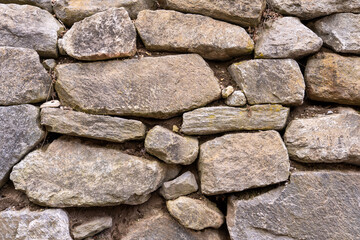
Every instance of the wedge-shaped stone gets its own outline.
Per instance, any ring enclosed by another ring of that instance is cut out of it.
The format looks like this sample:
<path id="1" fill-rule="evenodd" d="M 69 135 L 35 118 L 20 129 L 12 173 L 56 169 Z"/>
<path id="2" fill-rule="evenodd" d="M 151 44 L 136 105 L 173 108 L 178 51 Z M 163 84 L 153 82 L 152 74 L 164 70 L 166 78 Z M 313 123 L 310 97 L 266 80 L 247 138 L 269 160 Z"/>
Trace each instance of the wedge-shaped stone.
<path id="1" fill-rule="evenodd" d="M 183 112 L 203 106 L 219 98 L 221 90 L 218 81 L 213 72 L 207 64 L 199 55 L 191 54 L 187 55 L 175 55 L 160 57 L 147 57 L 139 60 L 133 59 L 121 61 L 114 61 L 87 63 L 64 64 L 56 66 L 57 79 L 56 90 L 62 102 L 74 109 L 90 113 L 126 116 L 138 116 L 156 118 L 169 118 Z"/>
<path id="2" fill-rule="evenodd" d="M 268 103 L 290 105 L 302 105 L 305 93 L 305 82 L 299 66 L 295 60 L 289 59 L 259 59 L 257 60 L 244 61 L 231 65 L 229 68 L 229 72 L 238 85 L 244 92 L 247 100 L 249 104 L 261 104 Z"/>
<path id="3" fill-rule="evenodd" d="M 331 102 L 354 105 L 360 105 L 360 57 L 354 56 L 342 56 L 334 53 L 320 52 L 308 60 L 305 71 L 305 79 L 307 87 L 307 93 L 310 99 L 320 101 Z"/>
<path id="4" fill-rule="evenodd" d="M 273 130 L 263 132 L 230 134 L 216 138 L 205 143 L 200 146 L 200 154 L 198 166 L 200 175 L 201 187 L 202 194 L 213 195 L 234 192 L 238 192 L 246 189 L 265 186 L 288 180 L 290 164 L 287 151 L 279 133 Z"/>
<path id="5" fill-rule="evenodd" d="M 112 218 L 110 217 L 101 217 L 85 222 L 80 225 L 77 226 L 71 231 L 73 236 L 75 240 L 79 240 L 84 239 L 88 237 L 94 236 L 95 234 L 99 233 L 104 230 L 111 227 L 112 225 Z"/>
<path id="6" fill-rule="evenodd" d="M 39 110 L 37 107 L 30 105 L 18 105 L 16 106 L 0 107 L 0 179 L 0 188 L 8 179 L 8 174 L 10 173 L 11 169 L 18 161 L 22 159 L 24 155 L 37 145 L 44 137 L 45 133 L 40 126 L 39 115 Z"/>
<path id="7" fill-rule="evenodd" d="M 174 11 L 160 10 L 155 11 L 145 10 L 140 13 L 135 24 L 138 31 L 147 49 L 157 51 L 191 52 L 199 54 L 205 58 L 216 60 L 225 60 L 237 56 L 250 54 L 254 48 L 254 43 L 250 37 L 243 28 L 235 25 L 213 19 L 205 16 L 192 14 L 185 14 Z"/>
<path id="8" fill-rule="evenodd" d="M 64 28 L 48 11 L 29 5 L 5 4 L 0 4 L 0 46 L 5 46 L 29 48 L 36 50 L 41 57 L 57 57 L 57 41 L 58 35 Z"/>
<path id="9" fill-rule="evenodd" d="M 79 22 L 75 23 L 59 42 L 59 47 L 63 49 L 67 54 L 74 58 L 81 60 L 100 60 L 123 57 L 133 56 L 136 52 L 136 30 L 127 12 L 124 8 L 113 8 L 106 11 L 98 13 L 86 18 Z"/>
<path id="10" fill-rule="evenodd" d="M 335 240 L 338 239 L 357 239 L 360 234 L 360 225 L 357 223 L 360 218 L 360 208 L 358 199 L 360 194 L 360 176 L 359 172 L 318 171 L 318 172 L 308 171 L 310 172 L 296 172 L 291 175 L 290 182 L 284 187 L 279 187 L 269 192 L 250 198 L 232 197 L 228 199 L 227 221 L 228 229 L 232 240 L 248 240 L 252 239 L 263 240 L 271 240 L 280 239 L 284 240 L 303 239 Z"/>
<path id="11" fill-rule="evenodd" d="M 183 123 L 181 129 L 182 132 L 189 135 L 203 135 L 242 130 L 267 130 L 274 129 L 279 130 L 284 128 L 290 109 L 279 105 L 256 105 L 247 108 L 225 107 L 210 107 L 200 108 L 190 112 L 183 114 Z"/>
<path id="12" fill-rule="evenodd" d="M 205 15 L 237 24 L 245 27 L 250 26 L 255 26 L 259 24 L 261 17 L 266 5 L 266 0 L 201 0 L 160 0 L 160 1 L 164 7 L 184 12 L 195 13 Z"/>
<path id="13" fill-rule="evenodd" d="M 160 190 L 160 194 L 166 199 L 168 200 L 177 198 L 181 196 L 187 195 L 191 193 L 196 192 L 198 189 L 197 181 L 196 180 L 194 174 L 189 171 L 188 171 L 183 174 L 172 181 L 164 182 Z"/>
<path id="14" fill-rule="evenodd" d="M 24 4 L 36 6 L 44 9 L 50 12 L 52 12 L 52 1 L 50 0 L 0 0 L 0 3 L 4 3 L 7 4 L 11 3 L 18 4 Z"/>
<path id="15" fill-rule="evenodd" d="M 115 142 L 123 142 L 128 140 L 143 139 L 145 135 L 146 126 L 142 122 L 135 120 L 131 120 L 115 117 L 94 115 L 68 110 L 63 110 L 59 108 L 44 108 L 41 112 L 41 124 L 46 126 L 46 127 L 49 132 L 55 132 L 75 136 L 79 136 Z"/>
<path id="16" fill-rule="evenodd" d="M 284 17 L 268 22 L 261 32 L 255 46 L 255 58 L 292 58 L 297 59 L 316 52 L 319 51 L 323 43 L 322 39 L 300 22 L 299 18 L 291 17 Z"/>
<path id="17" fill-rule="evenodd" d="M 17 189 L 25 192 L 30 200 L 40 205 L 53 207 L 96 206 L 108 206 L 122 204 L 140 204 L 146 201 L 150 197 L 150 193 L 154 191 L 161 185 L 166 173 L 166 166 L 158 161 L 153 161 L 123 153 L 119 150 L 119 146 L 113 145 L 101 146 L 75 138 L 65 137 L 61 137 L 53 142 L 45 149 L 39 149 L 29 154 L 18 164 L 13 169 L 10 177 Z"/>

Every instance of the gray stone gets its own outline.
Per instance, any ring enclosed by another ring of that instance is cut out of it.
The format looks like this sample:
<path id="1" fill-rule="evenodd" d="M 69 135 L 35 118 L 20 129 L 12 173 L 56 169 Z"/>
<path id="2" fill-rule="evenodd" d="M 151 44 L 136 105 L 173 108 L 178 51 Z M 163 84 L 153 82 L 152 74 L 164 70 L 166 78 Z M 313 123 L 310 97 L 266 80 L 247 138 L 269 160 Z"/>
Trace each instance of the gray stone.
<path id="1" fill-rule="evenodd" d="M 77 226 L 73 228 L 71 232 L 75 240 L 80 240 L 89 237 L 93 236 L 98 233 L 112 226 L 112 218 L 110 217 L 99 217 L 101 218 L 96 218 L 90 221 L 88 221 Z"/>
<path id="2" fill-rule="evenodd" d="M 238 56 L 251 54 L 254 48 L 254 42 L 242 27 L 216 20 L 206 16 L 191 14 L 185 14 L 178 12 L 169 10 L 159 10 L 155 11 L 145 10 L 140 12 L 135 24 L 140 36 L 148 50 L 156 51 L 191 52 L 200 54 L 204 58 L 215 60 L 226 60 Z"/>
<path id="3" fill-rule="evenodd" d="M 157 157 L 167 163 L 172 164 L 177 164 L 188 165 L 194 162 L 198 155 L 199 144 L 197 138 L 188 137 L 184 137 L 177 134 L 167 129 L 160 126 L 156 126 L 148 132 L 145 141 L 145 148 L 147 152 Z"/>
<path id="4" fill-rule="evenodd" d="M 95 144 L 84 140 L 67 137 L 61 137 L 50 144 L 47 148 L 36 150 L 29 154 L 18 164 L 13 168 L 10 178 L 13 182 L 16 189 L 24 191 L 31 201 L 39 205 L 54 207 L 74 207 L 109 206 L 123 204 L 140 204 L 148 200 L 151 192 L 155 191 L 162 184 L 166 171 L 166 166 L 158 161 L 154 161 L 126 154 L 120 150 L 120 146 L 114 144 L 104 146 Z"/>
<path id="5" fill-rule="evenodd" d="M 60 47 L 70 56 L 79 60 L 102 60 L 123 57 L 129 57 L 135 55 L 136 51 L 136 29 L 127 12 L 124 8 L 113 8 L 103 12 L 97 13 L 78 22 L 73 25 L 70 30 L 66 32 L 64 36 L 59 42 Z"/>
<path id="6" fill-rule="evenodd" d="M 229 106 L 238 107 L 246 105 L 247 100 L 243 92 L 241 91 L 235 91 L 225 100 L 225 104 Z"/>
<path id="7" fill-rule="evenodd" d="M 268 22 L 260 33 L 255 46 L 255 58 L 295 58 L 293 59 L 301 58 L 319 51 L 323 43 L 322 39 L 300 22 L 299 18 L 291 17 L 284 17 Z"/>
<path id="8" fill-rule="evenodd" d="M 57 39 L 60 32 L 64 30 L 63 26 L 47 11 L 33 6 L 28 5 L 6 4 L 0 4 L 0 46 L 5 46 L 29 48 L 36 50 L 41 57 L 57 57 Z"/>
<path id="9" fill-rule="evenodd" d="M 42 63 L 42 64 L 46 70 L 53 70 L 56 66 L 57 64 L 55 59 L 45 59 Z"/>
<path id="10" fill-rule="evenodd" d="M 50 76 L 40 62 L 39 55 L 33 49 L 6 47 L 0 47 L 0 105 L 11 105 L 27 103 L 37 103 L 45 100 L 48 96 L 51 84 L 51 80 Z"/>
<path id="11" fill-rule="evenodd" d="M 0 239 L 9 240 L 15 240 L 34 239 L 41 240 L 39 239 L 64 240 L 72 240 L 72 239 L 69 233 L 69 220 L 66 212 L 60 209 L 48 209 L 40 211 L 31 211 L 26 208 L 19 211 L 11 210 L 7 210 L 0 212 Z"/>
<path id="12" fill-rule="evenodd" d="M 210 107 L 200 108 L 183 114 L 183 123 L 181 129 L 182 132 L 189 135 L 205 135 L 225 132 L 243 130 L 268 130 L 272 129 L 279 130 L 284 129 L 290 109 L 279 105 L 257 105 L 246 108 L 226 107 Z"/>
<path id="13" fill-rule="evenodd" d="M 80 111 L 96 114 L 105 114 L 125 116 L 136 116 L 156 118 L 169 118 L 179 114 L 205 105 L 219 98 L 221 90 L 218 81 L 213 72 L 207 64 L 199 55 L 193 54 L 174 55 L 159 57 L 146 57 L 138 60 L 134 59 L 119 61 L 112 61 L 88 63 L 77 63 L 58 65 L 55 70 L 57 74 L 56 90 L 62 103 Z"/>
<path id="14" fill-rule="evenodd" d="M 195 192 L 198 190 L 198 186 L 194 175 L 189 171 L 188 171 L 183 174 L 172 181 L 164 182 L 160 190 L 160 194 L 166 199 L 168 200 L 177 198 L 181 196 L 187 195 L 191 193 Z"/>
<path id="15" fill-rule="evenodd" d="M 228 199 L 227 223 L 229 232 L 232 240 L 245 240 L 249 239 L 264 240 L 276 240 L 311 239 L 326 240 L 349 239 L 357 239 L 360 235 L 360 225 L 358 224 L 360 217 L 360 207 L 359 203 L 360 189 L 360 176 L 359 172 L 315 171 L 309 171 L 307 172 L 296 172 L 291 175 L 290 181 L 287 185 L 279 187 L 271 191 L 258 196 L 248 198 L 236 197 L 232 197 Z"/>
<path id="16" fill-rule="evenodd" d="M 302 105 L 305 93 L 305 82 L 299 66 L 295 60 L 289 59 L 258 59 L 256 60 L 243 61 L 241 62 L 232 64 L 229 68 L 229 72 L 238 85 L 244 92 L 248 103 L 253 105 L 256 104 L 262 104 L 266 103 L 290 105 Z"/>
<path id="17" fill-rule="evenodd" d="M 263 132 L 230 134 L 220 137 L 214 139 L 204 143 L 200 147 L 200 154 L 198 166 L 202 193 L 208 195 L 214 195 L 218 194 L 242 191 L 251 188 L 261 187 L 285 181 L 288 179 L 290 165 L 288 153 L 279 133 L 273 130 Z"/>
<path id="18" fill-rule="evenodd" d="M 50 132 L 55 132 L 68 135 L 85 137 L 116 142 L 123 142 L 129 140 L 144 139 L 146 127 L 142 122 L 135 120 L 131 120 L 115 117 L 97 115 L 93 115 L 69 110 L 63 110 L 59 108 L 44 108 L 41 112 L 41 124 L 46 126 L 46 129 Z"/>
<path id="19" fill-rule="evenodd" d="M 164 181 L 168 181 L 172 180 L 178 176 L 182 169 L 182 166 L 181 165 L 171 164 L 167 164 L 167 171 L 165 176 Z"/>
<path id="20" fill-rule="evenodd" d="M 51 0 L 0 0 L 0 3 L 8 4 L 10 3 L 19 4 L 23 4 L 36 6 L 44 9 L 50 12 L 52 12 L 52 7 Z"/>
<path id="21" fill-rule="evenodd" d="M 39 110 L 37 107 L 30 105 L 18 105 L 16 106 L 0 107 L 0 158 L 0 188 L 8 179 L 8 174 L 10 173 L 11 169 L 18 161 L 22 159 L 24 155 L 37 145 L 44 137 L 45 133 L 40 126 L 39 119 Z"/>

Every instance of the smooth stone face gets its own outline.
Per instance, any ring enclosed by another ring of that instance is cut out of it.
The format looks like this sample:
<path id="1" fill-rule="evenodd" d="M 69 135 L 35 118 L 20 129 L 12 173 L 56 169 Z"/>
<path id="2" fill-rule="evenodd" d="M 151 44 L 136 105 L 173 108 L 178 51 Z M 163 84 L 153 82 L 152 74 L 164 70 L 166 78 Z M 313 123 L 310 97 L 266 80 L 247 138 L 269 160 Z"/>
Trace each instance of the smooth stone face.
<path id="1" fill-rule="evenodd" d="M 112 218 L 110 217 L 100 217 L 87 222 L 83 223 L 82 224 L 77 226 L 71 231 L 73 236 L 75 240 L 79 240 L 84 239 L 88 237 L 94 236 L 95 234 L 99 233 L 104 230 L 111 227 L 112 225 Z"/>
<path id="2" fill-rule="evenodd" d="M 286 130 L 284 137 L 287 148 L 291 159 L 302 162 L 313 163 L 325 162 L 328 163 L 335 163 L 342 162 L 360 165 L 360 114 L 353 109 L 345 108 L 340 113 L 305 119 L 298 119 L 291 121 Z"/>
<path id="3" fill-rule="evenodd" d="M 70 56 L 79 60 L 102 60 L 114 58 L 134 56 L 136 52 L 136 31 L 134 25 L 127 12 L 124 8 L 113 8 L 106 11 L 98 13 L 86 18 L 81 21 L 74 24 L 59 43 L 61 42 L 61 48 Z"/>
<path id="4" fill-rule="evenodd" d="M 218 228 L 222 225 L 224 221 L 224 217 L 221 211 L 217 208 L 215 204 L 206 199 L 195 199 L 188 197 L 183 196 L 174 200 L 170 200 L 166 202 L 167 207 L 171 215 L 176 219 L 185 227 L 195 230 L 202 230 L 210 227 L 214 228 Z"/>
<path id="5" fill-rule="evenodd" d="M 333 102 L 343 104 L 360 105 L 360 57 L 354 56 L 342 56 L 334 53 L 320 52 L 308 60 L 305 71 L 305 78 L 307 89 L 307 94 L 310 99 L 318 101 Z"/>
<path id="6" fill-rule="evenodd" d="M 79 139 L 67 137 L 61 137 L 53 142 L 44 150 L 39 149 L 29 154 L 18 164 L 13 169 L 10 178 L 13 182 L 17 190 L 24 191 L 32 202 L 37 204 L 52 207 L 72 207 L 109 206 L 123 204 L 140 204 L 148 200 L 149 194 L 157 189 L 162 183 L 165 176 L 166 166 L 157 161 L 153 161 L 123 153 L 119 149 L 116 145 L 101 146 Z"/>
<path id="7" fill-rule="evenodd" d="M 69 220 L 67 215 L 65 211 L 60 209 L 48 209 L 41 211 L 31 211 L 27 208 L 19 211 L 11 210 L 7 210 L 0 212 L 0 239 L 18 240 L 29 239 L 41 239 L 64 240 L 73 240 L 70 236 L 69 229 Z"/>
<path id="8" fill-rule="evenodd" d="M 46 129 L 50 132 L 55 132 L 68 135 L 85 137 L 116 142 L 123 142 L 129 140 L 144 139 L 146 127 L 142 122 L 135 120 L 131 120 L 115 117 L 88 114 L 69 110 L 63 110 L 59 108 L 44 108 L 41 112 L 41 124 L 46 126 Z"/>
<path id="9" fill-rule="evenodd" d="M 183 123 L 181 129 L 182 132 L 189 135 L 206 135 L 232 131 L 245 130 L 268 130 L 272 129 L 279 130 L 284 129 L 290 109 L 279 105 L 256 105 L 246 108 L 224 107 L 206 107 L 197 109 L 183 114 Z"/>
<path id="10" fill-rule="evenodd" d="M 198 187 L 194 174 L 189 171 L 188 171 L 183 174 L 172 181 L 164 182 L 160 190 L 160 193 L 166 200 L 175 199 L 181 196 L 187 195 L 191 193 L 198 191 Z"/>
<path id="11" fill-rule="evenodd" d="M 199 54 L 205 58 L 215 60 L 225 60 L 237 56 L 250 54 L 254 48 L 254 44 L 252 40 L 245 30 L 241 27 L 200 15 L 190 14 L 185 14 L 175 11 L 159 10 L 155 11 L 145 10 L 140 13 L 135 24 L 140 36 L 144 43 L 147 49 L 156 51 L 190 52 Z"/>
<path id="12" fill-rule="evenodd" d="M 284 187 L 279 187 L 271 191 L 249 199 L 244 199 L 236 197 L 229 198 L 228 203 L 227 225 L 232 240 L 245 240 L 249 239 L 266 240 L 276 240 L 280 239 L 284 240 L 303 239 L 356 239 L 360 234 L 360 228 L 358 221 L 360 218 L 360 208 L 358 199 L 360 194 L 360 176 L 359 172 L 346 172 L 326 171 L 316 172 L 311 171 L 307 172 L 296 172 L 291 175 L 290 182 Z"/>
<path id="13" fill-rule="evenodd" d="M 154 128 L 149 131 L 146 137 L 145 142 L 145 148 L 147 152 L 157 157 L 167 163 L 172 164 L 177 164 L 188 165 L 194 162 L 198 155 L 199 144 L 197 138 L 188 137 L 184 137 L 177 134 L 163 127 L 159 126 L 155 126 Z"/>
<path id="14" fill-rule="evenodd" d="M 37 107 L 30 105 L 17 105 L 15 106 L 10 106 L 6 107 L 0 106 L 0 157 L 0 188 L 8 179 L 8 174 L 10 173 L 11 169 L 18 161 L 22 159 L 24 155 L 36 146 L 44 137 L 45 133 L 40 126 L 39 115 L 39 110 Z"/>
<path id="15" fill-rule="evenodd" d="M 297 59 L 316 52 L 319 51 L 323 43 L 322 39 L 300 22 L 299 18 L 291 17 L 283 17 L 270 22 L 267 24 L 260 34 L 255 46 L 255 58 L 292 58 Z"/>
<path id="16" fill-rule="evenodd" d="M 9 3 L 20 4 L 24 4 L 36 6 L 44 9 L 50 12 L 52 12 L 52 7 L 51 0 L 0 0 L 0 3 L 9 4 Z"/>
<path id="17" fill-rule="evenodd" d="M 0 46 L 20 47 L 35 49 L 41 57 L 57 57 L 57 41 L 58 35 L 64 28 L 48 11 L 40 9 L 40 8 L 28 5 L 6 4 L 0 4 Z"/>
<path id="18" fill-rule="evenodd" d="M 290 105 L 302 105 L 305 93 L 305 82 L 299 66 L 295 60 L 289 59 L 260 59 L 256 60 L 244 61 L 233 64 L 229 67 L 229 71 L 232 77 L 237 83 L 240 88 L 244 91 L 247 100 L 249 104 L 263 104 L 268 103 Z"/>
<path id="19" fill-rule="evenodd" d="M 34 103 L 44 101 L 48 95 L 51 82 L 50 76 L 40 62 L 39 56 L 35 50 L 24 48 L 0 47 L 0 105 L 11 105 L 29 103 Z"/>
<path id="20" fill-rule="evenodd" d="M 273 130 L 263 132 L 230 134 L 210 140 L 201 145 L 199 161 L 198 165 L 201 184 L 201 190 L 203 194 L 212 195 L 242 191 L 246 189 L 266 186 L 288 180 L 290 164 L 287 151 L 279 133 Z"/>
<path id="21" fill-rule="evenodd" d="M 172 9 L 183 12 L 195 13 L 209 16 L 214 18 L 219 19 L 237 24 L 245 27 L 250 26 L 257 26 L 260 22 L 261 16 L 265 8 L 266 4 L 265 0 L 200 0 L 160 0 L 166 8 Z"/>
<path id="22" fill-rule="evenodd" d="M 159 57 L 146 57 L 139 60 L 134 59 L 119 61 L 112 61 L 89 63 L 78 63 L 58 65 L 56 69 L 57 76 L 56 89 L 62 103 L 80 111 L 96 114 L 104 114 L 126 116 L 138 116 L 164 119 L 177 115 L 183 112 L 203 106 L 219 98 L 221 90 L 218 81 L 213 72 L 207 64 L 199 55 L 193 54 L 186 55 L 175 55 Z"/>
<path id="23" fill-rule="evenodd" d="M 225 101 L 225 103 L 226 105 L 236 107 L 243 106 L 245 105 L 247 101 L 245 96 L 243 92 L 241 91 L 234 91 Z"/>

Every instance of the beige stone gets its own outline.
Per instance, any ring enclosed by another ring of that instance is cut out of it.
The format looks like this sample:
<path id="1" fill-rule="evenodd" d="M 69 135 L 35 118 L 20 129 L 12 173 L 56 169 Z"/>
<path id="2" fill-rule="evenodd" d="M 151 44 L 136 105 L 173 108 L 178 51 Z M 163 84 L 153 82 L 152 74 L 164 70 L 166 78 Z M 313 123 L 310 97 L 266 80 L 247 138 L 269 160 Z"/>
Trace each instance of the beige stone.
<path id="1" fill-rule="evenodd" d="M 112 225 L 112 218 L 110 217 L 99 217 L 83 223 L 73 228 L 71 232 L 75 240 L 79 240 L 84 239 L 88 237 L 94 236 L 95 234 L 99 233 L 104 230 L 111 227 Z"/>

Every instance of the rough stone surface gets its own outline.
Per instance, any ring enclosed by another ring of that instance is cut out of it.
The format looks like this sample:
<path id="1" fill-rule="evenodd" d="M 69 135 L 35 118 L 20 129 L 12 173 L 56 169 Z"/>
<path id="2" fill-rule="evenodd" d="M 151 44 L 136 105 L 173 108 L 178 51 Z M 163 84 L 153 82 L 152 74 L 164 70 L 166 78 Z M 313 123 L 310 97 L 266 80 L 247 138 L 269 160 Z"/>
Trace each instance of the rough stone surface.
<path id="1" fill-rule="evenodd" d="M 41 211 L 31 211 L 28 209 L 24 209 L 19 211 L 11 210 L 7 210 L 0 212 L 0 239 L 9 240 L 37 239 L 66 240 L 73 240 L 70 236 L 69 229 L 69 220 L 66 212 L 60 209 L 49 209 Z"/>
<path id="2" fill-rule="evenodd" d="M 74 228 L 71 232 L 75 240 L 80 240 L 89 237 L 93 236 L 98 233 L 112 226 L 112 218 L 110 217 L 100 217 L 84 223 L 75 227 Z"/>
<path id="3" fill-rule="evenodd" d="M 286 130 L 284 137 L 287 148 L 291 159 L 298 161 L 312 163 L 324 162 L 331 163 L 345 162 L 360 165 L 360 114 L 353 110 L 348 108 L 344 108 L 337 114 L 326 115 L 305 119 L 298 119 L 291 121 Z"/>
<path id="4" fill-rule="evenodd" d="M 33 49 L 6 47 L 0 47 L 0 105 L 11 105 L 27 103 L 34 103 L 44 101 L 48 95 L 51 83 L 51 79 L 45 69 L 40 62 L 39 55 Z"/>
<path id="5" fill-rule="evenodd" d="M 222 96 L 223 98 L 227 98 L 234 92 L 234 88 L 231 86 L 229 86 L 223 89 L 222 90 Z"/>
<path id="6" fill-rule="evenodd" d="M 206 142 L 200 146 L 200 154 L 198 166 L 199 170 L 201 185 L 201 190 L 203 194 L 211 195 L 241 191 L 246 189 L 265 186 L 288 180 L 290 164 L 287 151 L 279 133 L 273 130 L 253 133 L 243 133 L 229 134 Z"/>
<path id="7" fill-rule="evenodd" d="M 272 129 L 279 130 L 284 129 L 290 109 L 279 105 L 256 105 L 247 108 L 225 107 L 210 107 L 200 108 L 183 114 L 183 123 L 181 129 L 182 132 L 189 135 L 202 135 L 241 130 L 268 130 Z"/>
<path id="8" fill-rule="evenodd" d="M 46 129 L 50 132 L 55 132 L 75 136 L 79 136 L 115 142 L 123 142 L 128 140 L 143 139 L 145 135 L 146 126 L 142 122 L 135 120 L 131 120 L 115 117 L 97 115 L 93 115 L 69 110 L 63 110 L 59 108 L 44 108 L 41 112 L 41 124 L 46 126 Z"/>
<path id="9" fill-rule="evenodd" d="M 35 50 L 43 57 L 57 57 L 57 38 L 61 31 L 63 31 L 63 27 L 48 11 L 29 5 L 5 4 L 0 4 L 0 46 L 22 47 L 27 48 L 31 48 Z"/>
<path id="10" fill-rule="evenodd" d="M 53 70 L 55 68 L 57 64 L 55 59 L 45 59 L 42 63 L 43 67 L 47 70 Z"/>
<path id="11" fill-rule="evenodd" d="M 247 55 L 253 51 L 254 47 L 254 43 L 250 37 L 242 27 L 216 20 L 206 16 L 191 14 L 185 14 L 178 12 L 169 10 L 159 10 L 155 11 L 145 10 L 140 13 L 135 24 L 140 36 L 144 43 L 147 49 L 155 51 L 191 52 L 200 54 L 204 58 L 215 60 L 225 60 L 236 56 Z"/>
<path id="12" fill-rule="evenodd" d="M 51 0 L 0 0 L 0 3 L 9 4 L 9 3 L 20 4 L 24 4 L 36 6 L 44 9 L 50 12 L 52 12 L 52 9 Z"/>
<path id="13" fill-rule="evenodd" d="M 270 22 L 266 24 L 264 29 L 261 32 L 255 46 L 255 58 L 292 58 L 297 59 L 316 52 L 319 51 L 323 43 L 322 39 L 300 22 L 299 18 L 291 17 L 283 17 Z"/>
<path id="14" fill-rule="evenodd" d="M 198 187 L 194 174 L 189 171 L 183 174 L 172 181 L 164 182 L 160 190 L 160 193 L 166 200 L 173 199 L 198 191 Z"/>
<path id="15" fill-rule="evenodd" d="M 243 106 L 245 105 L 247 101 L 245 96 L 243 92 L 241 91 L 234 91 L 225 101 L 226 105 L 236 107 Z"/>
<path id="16" fill-rule="evenodd" d="M 233 64 L 229 67 L 229 71 L 232 77 L 243 91 L 249 104 L 262 104 L 266 103 L 290 105 L 302 105 L 305 93 L 305 82 L 299 66 L 295 60 L 289 59 L 258 59 L 254 60 L 244 61 Z"/>
<path id="17" fill-rule="evenodd" d="M 10 173 L 11 169 L 22 157 L 39 143 L 43 138 L 45 134 L 40 126 L 39 119 L 39 110 L 37 107 L 30 105 L 18 105 L 16 106 L 0 107 L 0 179 L 0 188 L 8 179 L 8 174 Z"/>
<path id="18" fill-rule="evenodd" d="M 342 56 L 334 53 L 320 52 L 308 60 L 305 71 L 305 78 L 307 89 L 307 95 L 313 100 L 331 102 L 354 105 L 360 105 L 360 57 L 354 56 Z"/>
<path id="19" fill-rule="evenodd" d="M 207 64 L 199 55 L 193 54 L 174 55 L 159 57 L 146 57 L 139 60 L 133 59 L 121 61 L 114 61 L 87 63 L 63 64 L 56 67 L 57 78 L 56 89 L 62 103 L 80 111 L 97 114 L 105 114 L 127 116 L 138 116 L 156 118 L 168 118 L 204 105 L 219 98 L 221 92 L 218 80 Z"/>
<path id="20" fill-rule="evenodd" d="M 188 197 L 182 196 L 174 200 L 169 200 L 166 204 L 169 211 L 172 216 L 179 221 L 179 223 L 188 228 L 195 230 L 202 230 L 210 227 L 215 228 L 219 228 L 224 222 L 224 217 L 220 210 L 216 206 L 216 205 L 205 198 L 201 199 L 195 199 Z"/>
<path id="21" fill-rule="evenodd" d="M 102 60 L 123 57 L 129 57 L 135 55 L 136 51 L 136 30 L 127 12 L 124 8 L 113 8 L 106 11 L 98 13 L 86 18 L 79 22 L 75 23 L 59 42 L 59 44 L 64 51 L 70 56 L 79 60 Z"/>
<path id="22" fill-rule="evenodd" d="M 188 165 L 194 162 L 198 155 L 199 144 L 197 138 L 188 137 L 184 137 L 177 134 L 163 127 L 159 126 L 155 126 L 154 128 L 149 131 L 146 137 L 145 142 L 145 148 L 147 152 L 157 157 L 167 163 L 172 164 L 177 164 Z"/>
<path id="23" fill-rule="evenodd" d="M 166 8 L 172 9 L 180 11 L 200 14 L 223 20 L 244 26 L 255 26 L 259 24 L 261 17 L 266 5 L 266 0 L 221 0 L 223 1 L 213 0 L 160 0 Z"/>
<path id="24" fill-rule="evenodd" d="M 270 240 L 317 239 L 321 240 L 352 239 L 357 239 L 360 235 L 360 227 L 358 223 L 360 216 L 359 196 L 360 194 L 360 176 L 359 172 L 348 172 L 322 171 L 310 172 L 296 172 L 291 175 L 290 182 L 284 187 L 279 187 L 271 191 L 249 199 L 234 197 L 229 198 L 228 203 L 228 208 L 227 223 L 231 238 L 234 240 L 245 240 L 250 239 L 265 240 Z"/>
<path id="25" fill-rule="evenodd" d="M 24 191 L 32 202 L 38 204 L 53 207 L 107 206 L 123 204 L 140 204 L 146 201 L 150 196 L 149 194 L 157 189 L 162 183 L 165 176 L 166 166 L 158 161 L 153 161 L 123 153 L 121 151 L 117 145 L 100 146 L 83 140 L 67 137 L 61 137 L 53 142 L 45 149 L 39 149 L 29 154 L 18 164 L 13 168 L 10 178 L 13 182 L 17 190 Z"/>

